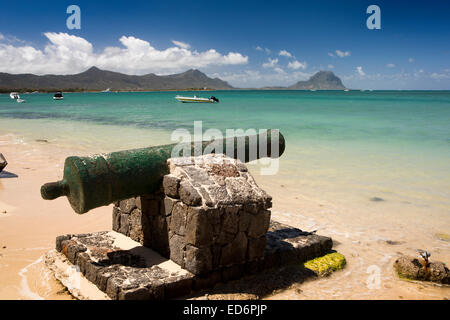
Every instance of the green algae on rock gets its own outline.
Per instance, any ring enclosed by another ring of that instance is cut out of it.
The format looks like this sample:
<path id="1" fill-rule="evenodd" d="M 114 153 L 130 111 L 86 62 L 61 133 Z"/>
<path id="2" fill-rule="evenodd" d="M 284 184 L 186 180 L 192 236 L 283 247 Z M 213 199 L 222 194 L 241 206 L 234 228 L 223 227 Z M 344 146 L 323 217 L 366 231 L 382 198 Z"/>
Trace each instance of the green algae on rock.
<path id="1" fill-rule="evenodd" d="M 345 256 L 337 252 L 333 252 L 325 255 L 308 261 L 304 263 L 304 267 L 312 271 L 317 275 L 321 277 L 327 276 L 331 274 L 332 272 L 343 269 L 346 264 Z"/>

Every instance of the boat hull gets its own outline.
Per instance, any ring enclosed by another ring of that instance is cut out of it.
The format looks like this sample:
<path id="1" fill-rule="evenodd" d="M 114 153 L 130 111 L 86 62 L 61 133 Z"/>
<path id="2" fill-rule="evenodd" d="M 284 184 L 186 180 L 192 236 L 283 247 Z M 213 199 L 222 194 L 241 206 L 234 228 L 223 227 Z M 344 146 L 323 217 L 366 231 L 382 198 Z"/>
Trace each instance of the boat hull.
<path id="1" fill-rule="evenodd" d="M 215 101 L 211 99 L 206 98 L 202 98 L 184 97 L 175 97 L 175 99 L 183 103 L 214 103 Z"/>

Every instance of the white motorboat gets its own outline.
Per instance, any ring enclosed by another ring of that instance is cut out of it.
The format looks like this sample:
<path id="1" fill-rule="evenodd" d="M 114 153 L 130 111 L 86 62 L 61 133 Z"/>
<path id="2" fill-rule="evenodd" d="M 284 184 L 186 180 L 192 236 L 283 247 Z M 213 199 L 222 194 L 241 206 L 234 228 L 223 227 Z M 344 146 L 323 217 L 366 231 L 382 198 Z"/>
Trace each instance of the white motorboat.
<path id="1" fill-rule="evenodd" d="M 64 99 L 62 92 L 57 92 L 53 97 L 54 100 L 60 100 Z"/>
<path id="2" fill-rule="evenodd" d="M 110 92 L 110 88 L 108 88 L 102 91 L 100 92 L 105 93 Z"/>
<path id="3" fill-rule="evenodd" d="M 20 98 L 19 94 L 16 92 L 11 92 L 10 95 L 11 99 L 13 99 L 17 101 L 15 102 L 22 103 L 26 101 L 26 100 Z"/>
<path id="4" fill-rule="evenodd" d="M 181 102 L 186 103 L 218 103 L 219 101 L 220 100 L 213 96 L 212 96 L 209 98 L 202 98 L 195 95 L 194 97 L 190 97 L 178 96 L 178 95 L 174 98 Z"/>
<path id="5" fill-rule="evenodd" d="M 16 92 L 11 92 L 10 94 L 10 98 L 13 99 L 18 99 L 19 98 L 19 94 Z"/>

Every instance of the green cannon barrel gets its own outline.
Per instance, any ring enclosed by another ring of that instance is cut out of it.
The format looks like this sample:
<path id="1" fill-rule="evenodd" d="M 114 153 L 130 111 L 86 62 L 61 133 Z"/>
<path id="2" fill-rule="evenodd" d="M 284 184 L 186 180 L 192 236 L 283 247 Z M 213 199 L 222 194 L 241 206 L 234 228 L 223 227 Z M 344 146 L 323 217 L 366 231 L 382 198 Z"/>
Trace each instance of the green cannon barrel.
<path id="1" fill-rule="evenodd" d="M 56 182 L 46 183 L 41 188 L 41 195 L 43 199 L 52 200 L 61 196 L 67 196 L 74 211 L 80 214 L 85 213 L 94 208 L 107 205 L 115 201 L 155 192 L 160 188 L 162 179 L 169 171 L 166 160 L 174 156 L 172 152 L 176 152 L 175 156 L 182 156 L 187 154 L 178 154 L 179 150 L 188 150 L 187 155 L 200 155 L 205 153 L 222 153 L 245 162 L 264 157 L 276 158 L 282 155 L 285 149 L 285 141 L 283 135 L 277 130 L 270 129 L 257 135 L 236 137 L 212 141 L 194 142 L 187 144 L 174 144 L 122 151 L 85 157 L 78 157 L 74 156 L 66 158 L 65 163 L 63 180 Z M 272 150 L 274 145 L 277 150 Z"/>

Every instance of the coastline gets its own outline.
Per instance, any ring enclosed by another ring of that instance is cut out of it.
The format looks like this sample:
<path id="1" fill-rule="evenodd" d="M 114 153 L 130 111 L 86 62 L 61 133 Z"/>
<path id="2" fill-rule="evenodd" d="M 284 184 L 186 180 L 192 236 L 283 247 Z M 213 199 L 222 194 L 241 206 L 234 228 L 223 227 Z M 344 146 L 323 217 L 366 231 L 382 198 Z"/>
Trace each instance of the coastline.
<path id="1" fill-rule="evenodd" d="M 438 239 L 435 234 L 445 231 L 445 226 L 433 225 L 427 230 L 420 230 L 420 223 L 411 224 L 402 216 L 395 218 L 389 215 L 380 215 L 380 205 L 386 213 L 396 209 L 395 205 L 388 202 L 367 202 L 365 207 L 358 203 L 343 205 L 340 201 L 324 198 L 319 194 L 315 196 L 302 191 L 297 181 L 275 176 L 260 176 L 255 166 L 249 166 L 258 184 L 273 197 L 272 216 L 277 220 L 308 231 L 318 230 L 319 234 L 331 236 L 335 243 L 334 248 L 347 257 L 347 268 L 326 278 L 300 284 L 301 291 L 289 288 L 266 298 L 274 299 L 449 299 L 448 288 L 426 283 L 414 283 L 398 279 L 391 265 L 399 253 L 415 255 L 415 250 L 420 248 L 432 251 L 432 259 L 449 261 L 450 242 Z M 65 198 L 50 202 L 42 200 L 39 193 L 40 186 L 46 182 L 61 179 L 64 157 L 75 154 L 89 154 L 92 150 L 78 148 L 68 142 L 62 149 L 61 144 L 45 143 L 29 140 L 24 141 L 17 133 L 0 136 L 1 152 L 6 156 L 9 163 L 5 170 L 15 174 L 18 178 L 0 178 L 0 212 L 7 210 L 7 214 L 0 214 L 0 281 L 3 285 L 0 291 L 0 299 L 21 299 L 40 296 L 45 299 L 71 299 L 69 295 L 60 293 L 61 287 L 56 280 L 47 279 L 48 284 L 44 286 L 39 274 L 44 268 L 41 262 L 37 262 L 43 254 L 54 248 L 55 236 L 70 233 L 81 233 L 111 229 L 111 206 L 96 209 L 84 215 L 78 215 L 73 212 Z M 380 284 L 371 289 L 369 267 L 380 272 Z M 37 295 L 28 294 L 24 284 L 28 284 L 29 291 Z"/>

